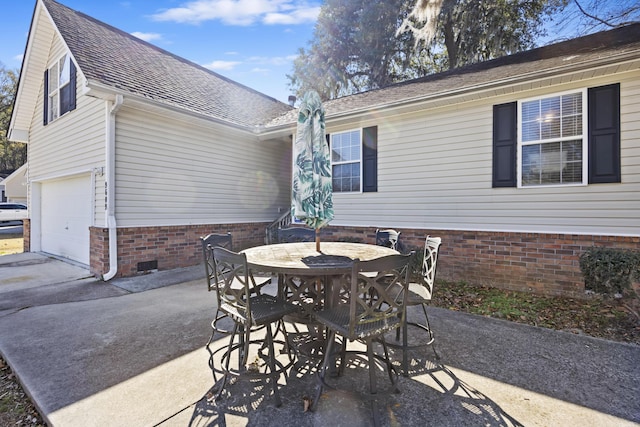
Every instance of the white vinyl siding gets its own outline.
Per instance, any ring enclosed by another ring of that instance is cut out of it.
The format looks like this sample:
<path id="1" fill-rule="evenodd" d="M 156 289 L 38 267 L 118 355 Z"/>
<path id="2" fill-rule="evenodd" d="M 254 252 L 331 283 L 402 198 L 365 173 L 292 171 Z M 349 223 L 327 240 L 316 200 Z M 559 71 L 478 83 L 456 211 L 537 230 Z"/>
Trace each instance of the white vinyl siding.
<path id="1" fill-rule="evenodd" d="M 29 177 L 30 181 L 41 181 L 75 175 L 93 170 L 99 170 L 104 167 L 106 130 L 105 126 L 106 102 L 92 97 L 82 95 L 76 86 L 77 108 L 44 126 L 42 119 L 44 97 L 44 82 L 41 81 L 37 104 L 33 113 L 28 147 Z M 93 211 L 95 215 L 91 222 L 100 225 L 104 225 L 104 177 L 97 173 L 95 177 L 96 183 L 95 192 L 98 196 L 94 201 Z M 55 58 L 60 58 L 64 51 L 64 47 L 56 37 L 49 59 L 49 63 Z"/>
<path id="2" fill-rule="evenodd" d="M 331 225 L 377 227 L 411 228 L 621 235 L 638 235 L 640 231 L 640 71 L 621 77 L 574 83 L 569 87 L 548 87 L 520 94 L 510 94 L 473 102 L 459 104 L 454 107 L 433 109 L 366 122 L 362 126 L 378 125 L 378 193 L 334 194 L 335 218 Z M 529 98 L 617 82 L 621 82 L 621 133 L 622 183 L 561 187 L 534 187 L 523 191 L 516 188 L 492 188 L 492 105 L 524 98 Z M 328 120 L 328 132 L 338 132 L 344 129 L 332 129 Z"/>
<path id="3" fill-rule="evenodd" d="M 116 212 L 119 227 L 225 223 L 270 222 L 280 216 L 279 209 L 288 209 L 290 202 L 290 145 L 282 141 L 258 142 L 253 135 L 202 121 L 180 121 L 177 116 L 165 117 L 125 106 L 119 111 L 116 123 Z"/>

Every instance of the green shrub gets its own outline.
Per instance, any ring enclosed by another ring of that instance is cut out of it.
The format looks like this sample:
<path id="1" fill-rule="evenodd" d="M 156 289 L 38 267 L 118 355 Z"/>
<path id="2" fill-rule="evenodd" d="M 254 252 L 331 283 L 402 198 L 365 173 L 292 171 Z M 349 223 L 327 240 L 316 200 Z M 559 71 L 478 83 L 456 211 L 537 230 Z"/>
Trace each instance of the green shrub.
<path id="1" fill-rule="evenodd" d="M 413 252 L 410 257 L 409 261 L 410 277 L 411 280 L 416 281 L 421 277 L 422 273 L 422 268 L 424 252 L 424 248 L 410 247 L 402 252 L 407 253 Z"/>
<path id="2" fill-rule="evenodd" d="M 580 268 L 585 280 L 585 287 L 589 290 L 606 295 L 623 294 L 631 289 L 631 279 L 640 280 L 640 252 L 625 249 L 621 249 L 600 247 L 593 247 L 588 249 L 580 256 L 579 260 Z"/>

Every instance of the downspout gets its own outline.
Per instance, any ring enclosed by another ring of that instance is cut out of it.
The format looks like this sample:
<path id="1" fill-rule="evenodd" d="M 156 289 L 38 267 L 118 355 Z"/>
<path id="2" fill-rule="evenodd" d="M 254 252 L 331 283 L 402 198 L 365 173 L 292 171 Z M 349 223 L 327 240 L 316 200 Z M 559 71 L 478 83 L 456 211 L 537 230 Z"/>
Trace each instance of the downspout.
<path id="1" fill-rule="evenodd" d="M 117 256 L 117 225 L 115 213 L 115 122 L 116 115 L 123 102 L 123 96 L 119 94 L 115 96 L 115 100 L 108 110 L 107 117 L 106 140 L 106 151 L 105 200 L 106 220 L 108 229 L 109 243 L 109 271 L 102 275 L 102 280 L 107 281 L 113 278 L 116 274 L 118 269 Z"/>

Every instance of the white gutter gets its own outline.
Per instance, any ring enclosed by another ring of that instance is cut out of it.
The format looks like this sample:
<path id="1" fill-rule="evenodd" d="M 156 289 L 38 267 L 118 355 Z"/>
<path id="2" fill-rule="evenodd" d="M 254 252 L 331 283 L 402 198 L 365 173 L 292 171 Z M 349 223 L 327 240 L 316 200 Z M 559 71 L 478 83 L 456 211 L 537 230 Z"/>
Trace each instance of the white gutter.
<path id="1" fill-rule="evenodd" d="M 106 202 L 105 206 L 109 240 L 109 271 L 102 276 L 102 280 L 107 281 L 111 279 L 116 275 L 118 267 L 117 260 L 117 224 L 115 214 L 115 117 L 123 102 L 123 95 L 117 94 L 113 103 L 109 109 L 109 103 L 107 100 L 106 135 L 106 173 L 105 177 L 106 195 Z"/>

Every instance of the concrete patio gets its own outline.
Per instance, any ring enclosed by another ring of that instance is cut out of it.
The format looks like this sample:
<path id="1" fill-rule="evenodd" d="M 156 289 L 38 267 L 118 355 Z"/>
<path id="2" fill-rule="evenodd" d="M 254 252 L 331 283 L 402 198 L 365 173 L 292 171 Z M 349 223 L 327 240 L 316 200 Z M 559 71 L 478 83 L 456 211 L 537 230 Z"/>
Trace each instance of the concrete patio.
<path id="1" fill-rule="evenodd" d="M 399 379 L 401 394 L 381 395 L 374 404 L 343 391 L 327 391 L 315 412 L 303 412 L 303 397 L 315 394 L 316 381 L 310 366 L 300 361 L 281 382 L 282 407 L 274 407 L 267 388 L 260 382 L 241 381 L 231 385 L 218 402 L 210 400 L 214 387 L 206 349 L 216 296 L 206 291 L 203 267 L 180 269 L 105 283 L 95 280 L 83 268 L 37 254 L 27 253 L 0 257 L 0 353 L 11 366 L 49 424 L 56 426 L 265 426 L 371 426 L 373 410 L 377 412 L 384 426 L 506 426 L 513 425 L 536 426 L 628 426 L 640 424 L 640 347 L 435 308 L 429 311 L 441 360 L 437 362 L 430 348 L 412 354 L 414 361 L 410 377 Z M 367 384 L 365 369 L 347 369 L 346 375 L 333 383 L 346 388 Z"/>

